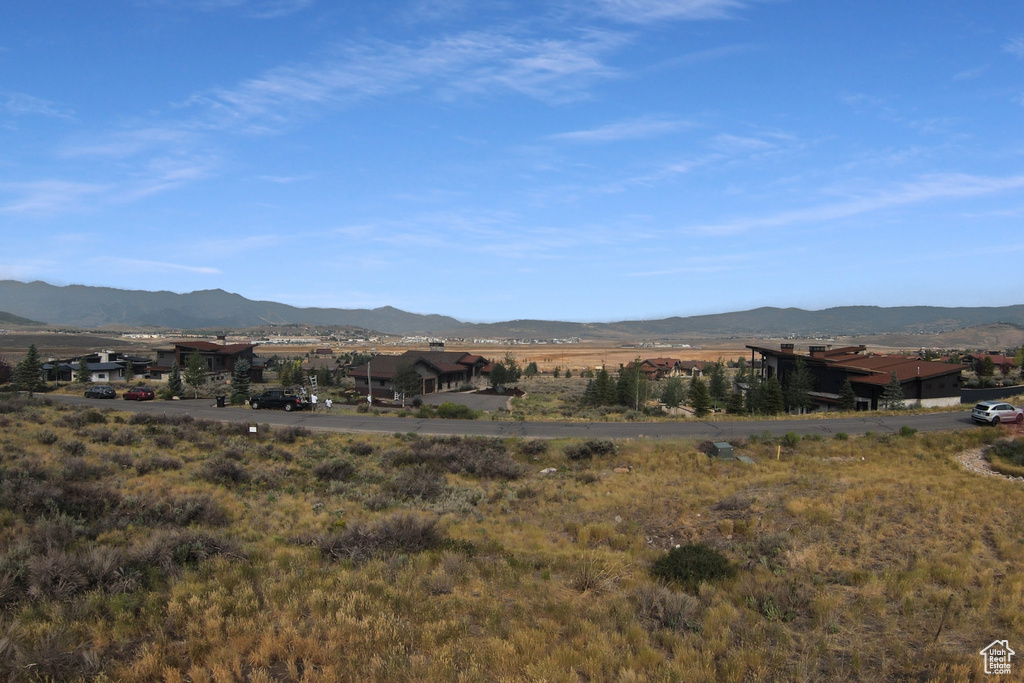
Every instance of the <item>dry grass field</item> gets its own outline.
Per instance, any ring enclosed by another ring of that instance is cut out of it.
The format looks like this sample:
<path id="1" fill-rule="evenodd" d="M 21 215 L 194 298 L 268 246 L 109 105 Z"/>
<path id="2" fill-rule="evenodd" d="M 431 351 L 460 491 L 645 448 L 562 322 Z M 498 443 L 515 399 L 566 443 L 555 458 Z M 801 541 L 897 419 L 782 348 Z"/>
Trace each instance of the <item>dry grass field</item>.
<path id="1" fill-rule="evenodd" d="M 713 460 L 687 441 L 551 442 L 310 433 L 300 428 L 257 427 L 76 407 L 0 398 L 0 676 L 8 680 L 117 681 L 965 681 L 985 679 L 978 651 L 997 638 L 1024 647 L 1024 483 L 966 472 L 956 455 L 1009 435 L 1004 429 L 977 429 L 951 434 L 737 442 L 755 464 Z M 696 544 L 725 555 L 734 573 L 695 583 L 654 578 L 652 567 L 677 545 Z"/>

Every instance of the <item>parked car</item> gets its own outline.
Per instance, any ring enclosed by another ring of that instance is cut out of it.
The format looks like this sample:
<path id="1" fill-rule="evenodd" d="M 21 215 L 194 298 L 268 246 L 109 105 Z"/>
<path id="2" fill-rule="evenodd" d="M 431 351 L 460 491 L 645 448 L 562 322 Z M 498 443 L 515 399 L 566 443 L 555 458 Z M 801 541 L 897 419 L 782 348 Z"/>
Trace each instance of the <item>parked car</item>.
<path id="1" fill-rule="evenodd" d="M 123 393 L 122 398 L 125 400 L 135 400 L 139 401 L 146 400 L 152 400 L 155 398 L 155 394 L 153 390 L 147 387 L 134 387 Z"/>
<path id="2" fill-rule="evenodd" d="M 285 411 L 302 410 L 308 408 L 310 404 L 301 397 L 287 392 L 283 390 L 272 389 L 250 398 L 249 402 L 252 409 L 271 408 L 284 409 Z"/>
<path id="3" fill-rule="evenodd" d="M 977 404 L 972 411 L 971 416 L 976 422 L 994 425 L 1001 423 L 1012 422 L 1020 424 L 1024 421 L 1024 408 L 1015 407 L 1009 403 L 998 401 L 985 401 Z"/>
<path id="4" fill-rule="evenodd" d="M 116 396 L 116 392 L 112 387 L 104 385 L 90 387 L 84 391 L 84 396 L 88 398 L 109 399 L 114 399 Z"/>

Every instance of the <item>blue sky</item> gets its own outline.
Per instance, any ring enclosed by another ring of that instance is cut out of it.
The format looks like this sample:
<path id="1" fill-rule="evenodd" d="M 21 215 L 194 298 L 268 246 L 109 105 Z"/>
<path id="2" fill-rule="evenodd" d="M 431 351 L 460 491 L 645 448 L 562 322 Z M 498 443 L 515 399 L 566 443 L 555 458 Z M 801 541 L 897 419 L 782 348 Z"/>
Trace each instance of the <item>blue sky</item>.
<path id="1" fill-rule="evenodd" d="M 477 322 L 525 318 L 602 321 L 728 312 L 766 305 L 815 309 L 841 305 L 1007 305 L 1024 303 L 1019 267 L 1024 254 L 1024 2 L 928 0 L 550 0 L 536 3 L 505 0 L 107 0 L 100 2 L 9 0 L 0 13 L 0 279 L 184 292 L 215 288 L 299 306 L 369 308 L 387 305 Z"/>

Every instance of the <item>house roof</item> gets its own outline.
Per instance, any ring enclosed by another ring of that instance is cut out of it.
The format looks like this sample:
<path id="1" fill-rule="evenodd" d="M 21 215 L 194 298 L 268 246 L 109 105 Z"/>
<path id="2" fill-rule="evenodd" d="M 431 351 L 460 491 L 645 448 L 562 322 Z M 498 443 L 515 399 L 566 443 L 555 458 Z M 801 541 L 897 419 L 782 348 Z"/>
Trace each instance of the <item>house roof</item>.
<path id="1" fill-rule="evenodd" d="M 177 342 L 174 344 L 175 348 L 192 349 L 208 353 L 232 355 L 255 348 L 256 344 L 248 343 L 220 344 L 212 342 L 198 341 L 193 342 Z"/>
<path id="2" fill-rule="evenodd" d="M 891 380 L 891 373 L 895 372 L 900 382 L 908 382 L 920 379 L 930 379 L 950 375 L 959 375 L 961 367 L 949 364 L 931 361 L 923 361 L 909 356 L 873 356 L 836 364 L 843 367 L 855 370 L 861 369 L 870 373 L 863 376 L 850 378 L 851 382 L 868 384 L 885 385 Z"/>
<path id="3" fill-rule="evenodd" d="M 985 358 L 990 358 L 995 366 L 1000 366 L 1017 367 L 1016 358 L 1000 354 L 967 354 L 964 356 L 977 361 L 984 361 Z"/>

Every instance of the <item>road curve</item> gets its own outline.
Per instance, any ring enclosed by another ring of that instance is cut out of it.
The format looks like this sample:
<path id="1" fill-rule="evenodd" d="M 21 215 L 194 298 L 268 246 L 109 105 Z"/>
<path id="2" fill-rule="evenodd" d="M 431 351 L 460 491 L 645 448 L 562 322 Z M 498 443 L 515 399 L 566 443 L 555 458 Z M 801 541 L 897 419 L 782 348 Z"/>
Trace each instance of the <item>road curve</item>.
<path id="1" fill-rule="evenodd" d="M 867 412 L 852 416 L 832 418 L 795 418 L 764 420 L 692 420 L 664 422 L 546 422 L 424 419 L 405 417 L 252 410 L 247 407 L 218 408 L 212 399 L 137 402 L 131 401 L 87 399 L 79 396 L 51 395 L 50 399 L 68 404 L 110 408 L 132 412 L 150 412 L 171 415 L 187 414 L 195 418 L 230 422 L 243 421 L 274 426 L 300 426 L 312 429 L 356 433 L 417 433 L 427 435 L 448 435 L 539 438 L 590 438 L 613 439 L 646 438 L 675 438 L 725 440 L 768 433 L 775 437 L 790 432 L 802 435 L 832 436 L 840 432 L 855 435 L 871 432 L 881 434 L 898 432 L 904 425 L 922 432 L 976 428 L 968 411 L 896 415 L 883 415 Z"/>

